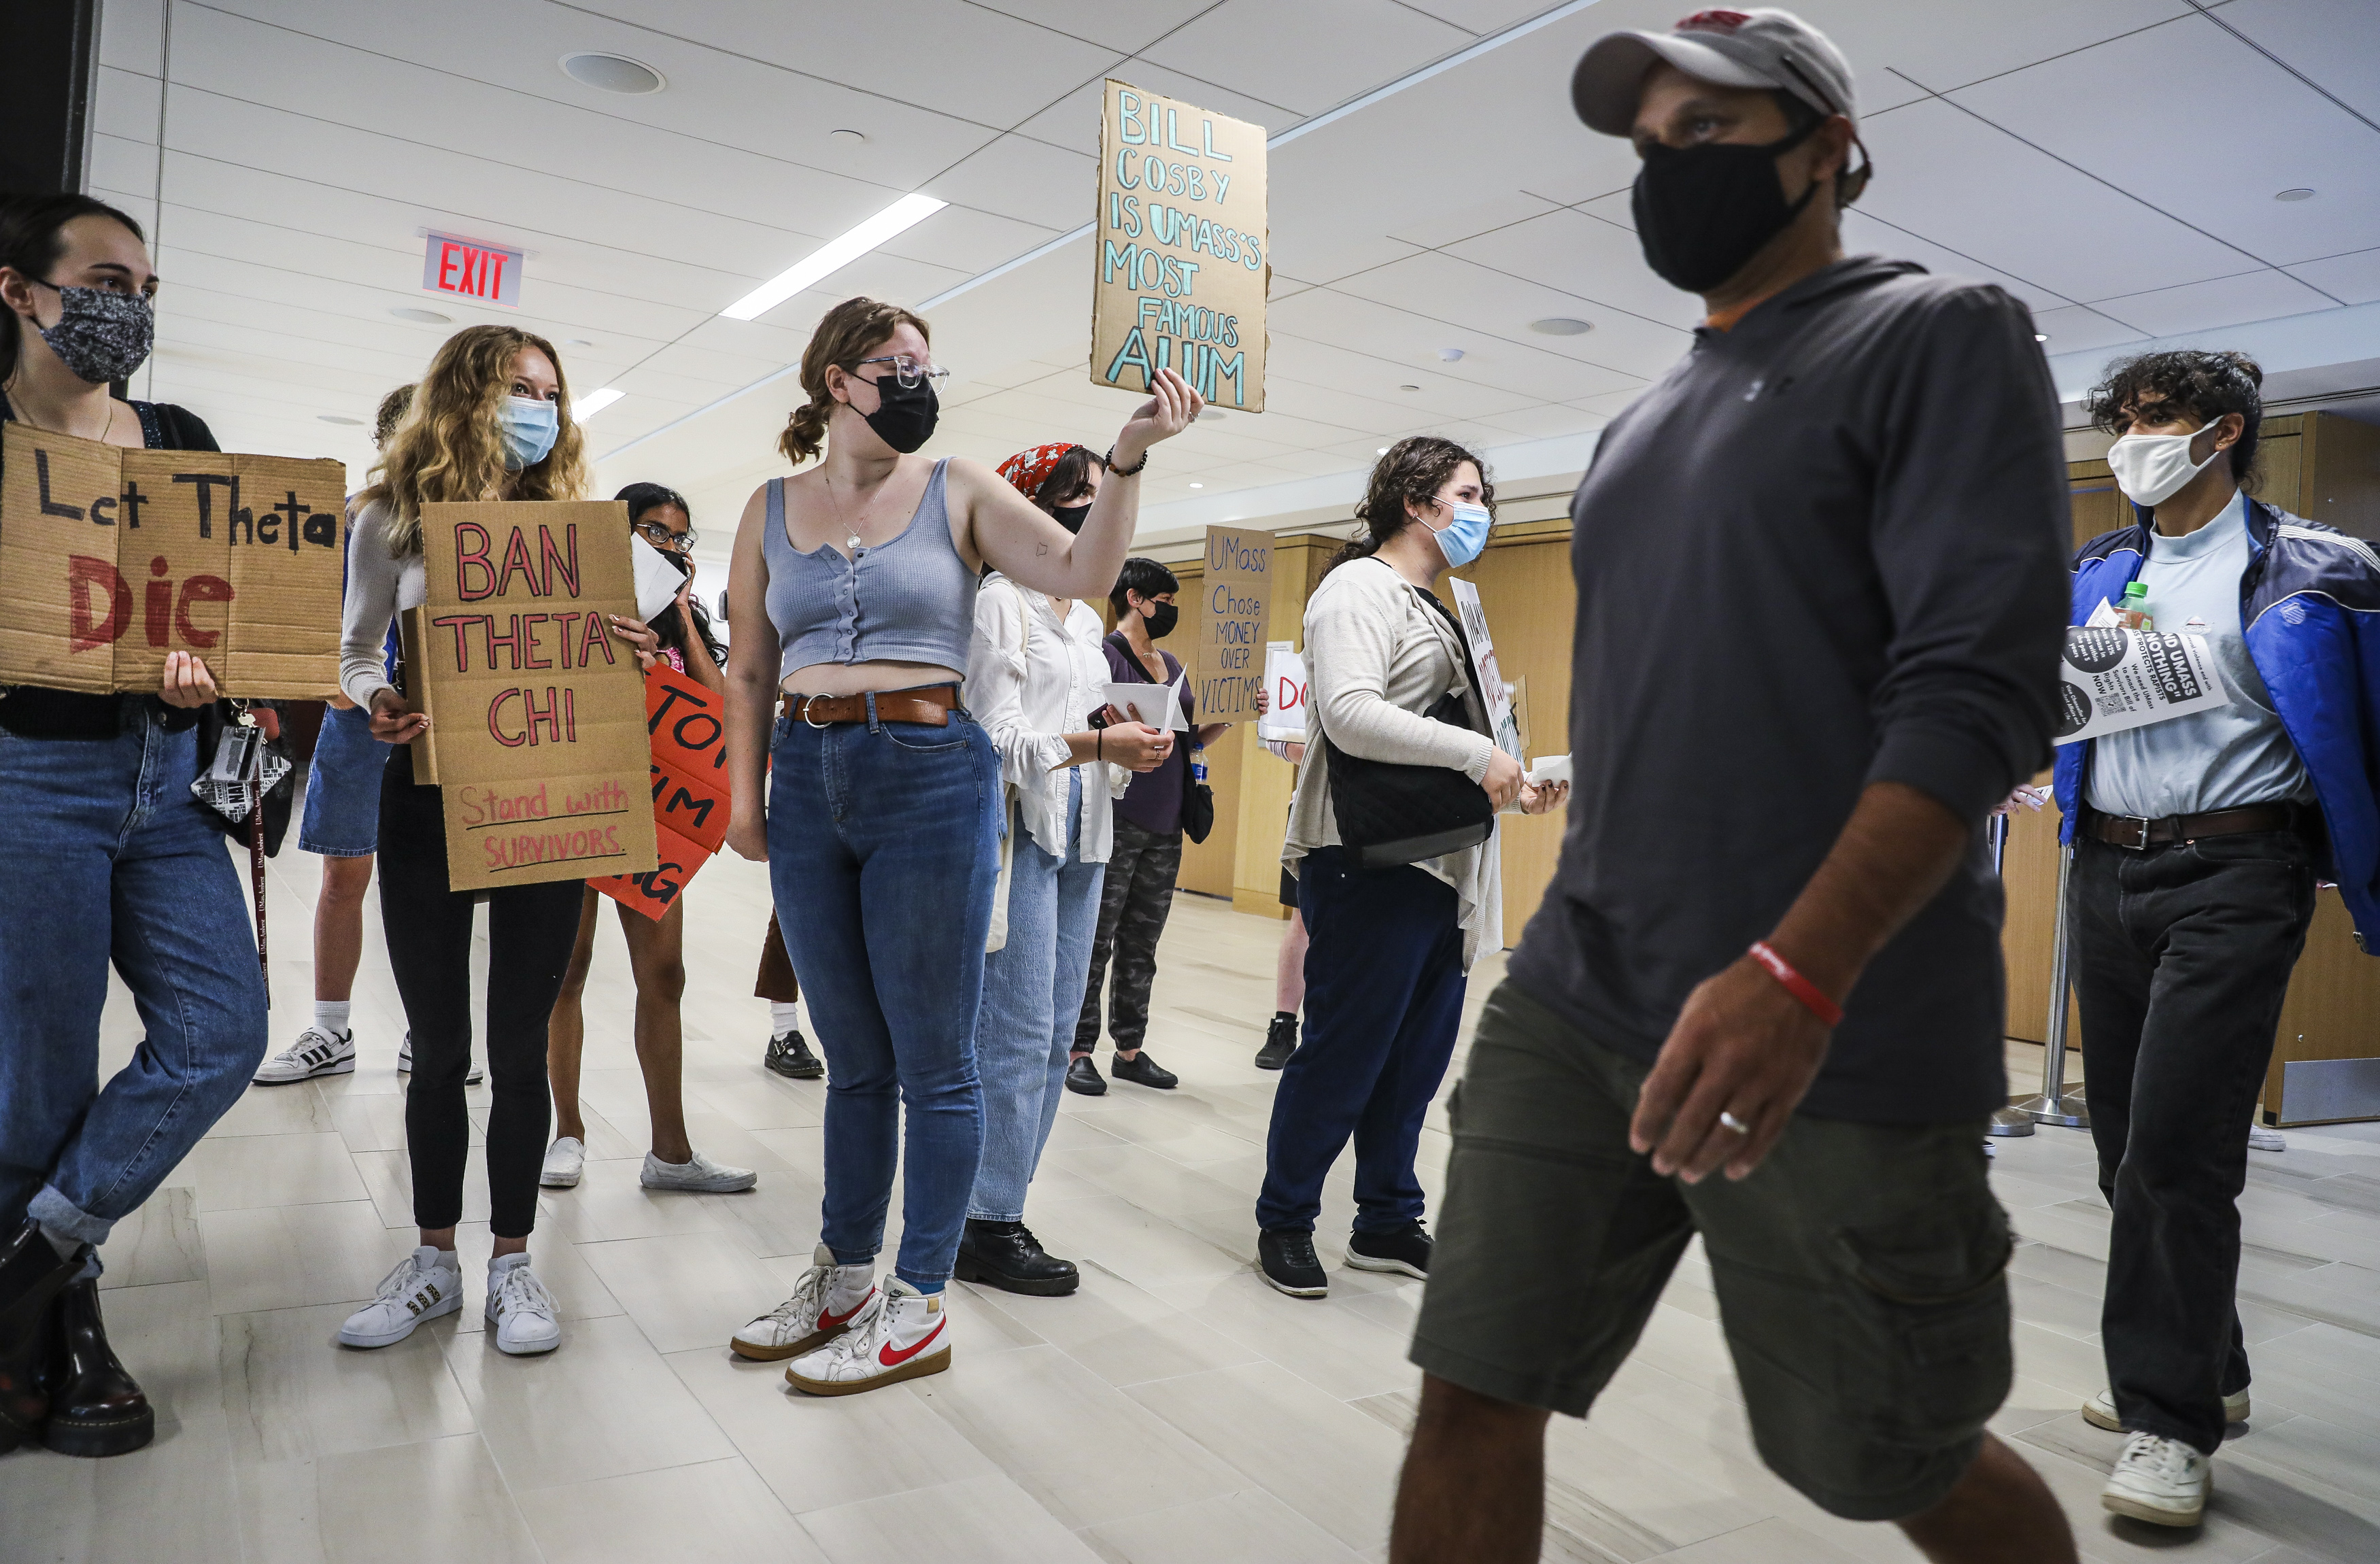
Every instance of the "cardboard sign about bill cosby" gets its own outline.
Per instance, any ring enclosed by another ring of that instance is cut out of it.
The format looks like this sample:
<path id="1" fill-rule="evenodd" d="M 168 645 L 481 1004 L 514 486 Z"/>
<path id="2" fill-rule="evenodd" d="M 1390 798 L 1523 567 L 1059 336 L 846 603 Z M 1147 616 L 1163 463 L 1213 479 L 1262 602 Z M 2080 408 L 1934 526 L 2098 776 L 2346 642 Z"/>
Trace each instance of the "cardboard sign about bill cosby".
<path id="1" fill-rule="evenodd" d="M 201 655 L 224 694 L 239 697 L 320 698 L 336 687 L 343 561 L 345 467 L 339 462 L 244 455 L 129 449 L 7 423 L 0 456 L 0 684 L 29 684 L 91 693 L 156 689 L 170 651 Z"/>
<path id="2" fill-rule="evenodd" d="M 422 609 L 408 613 L 406 652 L 409 697 L 432 721 L 415 755 L 415 778 L 442 786 L 451 889 L 457 891 L 648 872 L 657 865 L 644 681 L 632 649 L 609 631 L 608 616 L 636 617 L 637 600 L 625 507 L 614 501 L 426 504 L 422 509 L 428 595 Z"/>
<path id="3" fill-rule="evenodd" d="M 1269 532 L 1232 527 L 1208 527 L 1204 576 L 1196 589 L 1198 594 L 1195 705 L 1200 723 L 1251 721 L 1257 716 L 1257 696 L 1264 686 L 1264 660 L 1273 538 Z"/>
<path id="4" fill-rule="evenodd" d="M 1156 370 L 1172 368 L 1215 406 L 1259 413 L 1264 408 L 1265 309 L 1268 289 L 1265 134 L 1263 128 L 1109 79 L 1101 121 L 1091 377 L 1099 384 L 1146 392 Z"/>
<path id="5" fill-rule="evenodd" d="M 2220 673 L 2216 654 L 2205 637 L 2111 627 L 2070 627 L 2060 663 L 2060 709 L 2055 744 L 2065 745 L 2170 720 L 2228 704 L 2232 698 Z"/>

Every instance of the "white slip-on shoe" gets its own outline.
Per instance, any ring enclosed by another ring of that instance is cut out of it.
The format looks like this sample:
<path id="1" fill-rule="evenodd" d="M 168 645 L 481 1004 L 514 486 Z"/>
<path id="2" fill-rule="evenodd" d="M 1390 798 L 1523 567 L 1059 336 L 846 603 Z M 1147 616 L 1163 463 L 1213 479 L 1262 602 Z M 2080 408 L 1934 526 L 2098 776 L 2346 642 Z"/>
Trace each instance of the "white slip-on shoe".
<path id="1" fill-rule="evenodd" d="M 418 1325 L 456 1311 L 462 1303 L 459 1266 L 455 1254 L 421 1245 L 394 1268 L 378 1287 L 373 1301 L 349 1315 L 339 1330 L 338 1339 L 343 1345 L 366 1349 L 388 1346 L 407 1338 Z"/>
<path id="2" fill-rule="evenodd" d="M 2253 1150 L 2277 1153 L 2287 1151 L 2286 1135 L 2277 1129 L 2252 1122 L 2248 1137 L 2249 1147 Z"/>
<path id="3" fill-rule="evenodd" d="M 408 1030 L 400 1047 L 396 1068 L 399 1073 L 410 1073 L 413 1067 L 411 1037 Z M 484 1077 L 484 1068 L 476 1062 L 469 1064 L 466 1078 L 466 1085 L 475 1085 L 482 1084 Z"/>
<path id="4" fill-rule="evenodd" d="M 814 1250 L 812 1266 L 802 1275 L 791 1295 L 775 1309 L 747 1323 L 731 1339 L 731 1350 L 740 1357 L 760 1361 L 778 1361 L 808 1352 L 844 1333 L 875 1293 L 872 1265 L 839 1267 L 831 1249 L 822 1243 Z"/>
<path id="5" fill-rule="evenodd" d="M 2110 1389 L 2103 1389 L 2081 1406 L 2081 1414 L 2086 1422 L 2105 1430 L 2119 1433 L 2124 1432 Z M 2248 1423 L 2251 1413 L 2251 1395 L 2249 1389 L 2244 1388 L 2240 1392 L 2223 1397 L 2223 1405 L 2226 1423 L 2235 1425 Z"/>
<path id="6" fill-rule="evenodd" d="M 830 1396 L 852 1394 L 945 1371 L 951 1365 L 951 1341 L 945 1293 L 924 1294 L 894 1274 L 852 1322 L 849 1329 L 824 1345 L 794 1360 L 787 1369 L 787 1382 L 810 1395 Z"/>
<path id="7" fill-rule="evenodd" d="M 737 1193 L 750 1190 L 758 1184 L 757 1171 L 716 1163 L 698 1150 L 690 1153 L 689 1160 L 682 1164 L 666 1163 L 649 1151 L 645 1156 L 639 1182 L 645 1189 L 705 1193 Z"/>
<path id="8" fill-rule="evenodd" d="M 291 1047 L 261 1063 L 251 1078 L 258 1085 L 279 1085 L 293 1084 L 316 1077 L 353 1072 L 356 1067 L 356 1051 L 352 1032 L 335 1034 L 311 1025 L 302 1031 Z"/>
<path id="9" fill-rule="evenodd" d="M 582 1177 L 587 1152 L 583 1141 L 576 1137 L 562 1136 L 553 1141 L 545 1155 L 540 1172 L 540 1182 L 542 1187 L 567 1188 L 577 1186 Z"/>
<path id="10" fill-rule="evenodd" d="M 2102 1492 L 2102 1505 L 2110 1511 L 2154 1524 L 2175 1527 L 2194 1527 L 2200 1523 L 2210 1485 L 2211 1465 L 2209 1459 L 2183 1442 L 2140 1431 L 2131 1435 Z"/>
<path id="11" fill-rule="evenodd" d="M 556 1302 L 529 1268 L 529 1257 L 526 1252 L 494 1258 L 490 1264 L 484 1316 L 499 1350 L 510 1355 L 534 1355 L 551 1352 L 558 1346 L 561 1335 Z"/>

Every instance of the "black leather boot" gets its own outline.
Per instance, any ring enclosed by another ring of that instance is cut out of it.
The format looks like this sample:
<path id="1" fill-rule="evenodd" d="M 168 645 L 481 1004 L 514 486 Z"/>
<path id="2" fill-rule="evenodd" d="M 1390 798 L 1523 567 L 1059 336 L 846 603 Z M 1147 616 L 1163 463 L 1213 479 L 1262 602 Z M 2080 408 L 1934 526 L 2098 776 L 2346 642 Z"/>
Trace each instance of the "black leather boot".
<path id="1" fill-rule="evenodd" d="M 148 1445 L 153 1437 L 154 1413 L 144 1394 L 115 1356 L 104 1332 L 96 1278 L 71 1282 L 53 1301 L 42 1376 L 49 1401 L 49 1415 L 41 1437 L 46 1448 L 58 1454 L 95 1458 L 125 1454 Z"/>
<path id="2" fill-rule="evenodd" d="M 48 1412 L 48 1398 L 41 1382 L 51 1303 L 83 1264 L 82 1255 L 62 1260 L 35 1220 L 28 1219 L 0 1245 L 0 1453 L 38 1437 Z"/>
<path id="3" fill-rule="evenodd" d="M 1298 1046 L 1298 1017 L 1292 1012 L 1276 1012 L 1269 1024 L 1266 1041 L 1254 1059 L 1257 1068 L 1271 1071 L 1281 1070 Z"/>
<path id="4" fill-rule="evenodd" d="M 955 1265 L 957 1279 L 1026 1295 L 1055 1296 L 1072 1293 L 1079 1286 L 1079 1273 L 1073 1263 L 1049 1255 L 1024 1223 L 969 1219 L 965 1223 Z"/>

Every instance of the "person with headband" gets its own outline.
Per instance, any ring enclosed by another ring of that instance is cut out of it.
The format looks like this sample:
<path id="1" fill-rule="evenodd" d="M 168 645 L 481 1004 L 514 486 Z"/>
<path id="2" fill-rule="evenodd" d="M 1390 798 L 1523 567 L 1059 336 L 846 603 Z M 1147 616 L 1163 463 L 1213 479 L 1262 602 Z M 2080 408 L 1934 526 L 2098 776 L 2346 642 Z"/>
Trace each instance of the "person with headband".
<path id="1" fill-rule="evenodd" d="M 765 483 L 747 503 L 735 544 L 728 594 L 738 649 L 729 667 L 728 739 L 734 806 L 727 842 L 745 857 L 769 862 L 779 923 L 828 1062 L 822 1224 L 813 1262 L 781 1305 L 735 1332 L 736 1354 L 789 1363 L 788 1382 L 810 1394 L 848 1394 L 948 1369 L 953 1349 L 945 1299 L 983 1151 L 983 1106 L 975 1048 L 998 865 L 1002 783 L 1000 748 L 960 698 L 976 629 L 977 584 L 988 565 L 1025 590 L 1069 600 L 1103 590 L 1115 579 L 1137 516 L 1138 481 L 1155 445 L 1189 427 L 1204 400 L 1170 369 L 1123 425 L 1078 532 L 1072 532 L 979 463 L 917 456 L 938 423 L 940 382 L 925 320 L 900 307 L 855 297 L 826 311 L 801 358 L 805 404 L 794 411 L 779 447 L 804 472 Z M 897 1163 L 905 1199 L 899 1256 L 880 1290 L 874 1273 Z"/>

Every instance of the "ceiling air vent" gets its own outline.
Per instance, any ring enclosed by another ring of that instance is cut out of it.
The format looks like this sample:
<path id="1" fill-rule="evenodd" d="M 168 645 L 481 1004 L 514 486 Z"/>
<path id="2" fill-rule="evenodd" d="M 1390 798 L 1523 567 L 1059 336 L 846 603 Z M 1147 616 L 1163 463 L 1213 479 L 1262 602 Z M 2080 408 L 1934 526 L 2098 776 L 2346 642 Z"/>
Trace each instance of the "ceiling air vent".
<path id="1" fill-rule="evenodd" d="M 565 73 L 584 85 L 611 92 L 637 95 L 659 92 L 666 85 L 664 78 L 655 68 L 619 55 L 589 52 L 567 55 L 558 62 Z"/>

